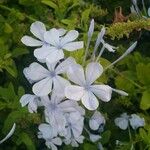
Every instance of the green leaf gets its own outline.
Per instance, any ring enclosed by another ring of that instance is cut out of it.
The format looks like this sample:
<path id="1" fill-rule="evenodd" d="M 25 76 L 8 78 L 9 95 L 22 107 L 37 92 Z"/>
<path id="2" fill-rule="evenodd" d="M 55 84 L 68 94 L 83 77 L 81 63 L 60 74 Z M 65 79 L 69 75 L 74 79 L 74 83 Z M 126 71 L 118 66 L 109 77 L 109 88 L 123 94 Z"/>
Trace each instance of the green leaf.
<path id="1" fill-rule="evenodd" d="M 142 110 L 146 110 L 150 108 L 150 91 L 146 90 L 148 91 L 143 92 L 142 99 L 141 100 L 140 107 Z"/>
<path id="2" fill-rule="evenodd" d="M 44 5 L 45 4 L 56 10 L 57 8 L 58 10 L 58 7 L 55 3 L 50 0 L 43 0 L 41 1 Z"/>
<path id="3" fill-rule="evenodd" d="M 126 79 L 124 78 L 128 78 L 132 80 L 131 77 L 131 73 L 133 72 L 127 71 L 123 72 L 120 73 L 125 77 L 123 77 L 120 75 L 118 75 L 115 79 L 115 83 L 118 89 L 120 89 L 124 90 L 129 93 L 131 93 L 135 91 L 134 89 L 135 89 L 133 84 Z M 133 78 L 133 75 L 132 76 Z"/>
<path id="4" fill-rule="evenodd" d="M 27 149 L 28 150 L 36 150 L 35 145 L 32 140 L 31 138 L 33 137 L 30 137 L 27 133 L 23 132 L 21 135 L 22 142 L 26 145 Z"/>
<path id="5" fill-rule="evenodd" d="M 140 128 L 139 130 L 139 134 L 141 138 L 146 144 L 150 144 L 150 135 L 148 135 L 146 131 L 144 129 Z"/>
<path id="6" fill-rule="evenodd" d="M 25 116 L 26 112 L 26 110 L 25 112 L 22 108 L 21 110 L 14 111 L 9 114 L 4 123 L 3 131 L 5 132 L 9 130 L 11 127 L 11 126 L 14 122 L 18 122 L 21 118 Z"/>
<path id="7" fill-rule="evenodd" d="M 0 110 L 5 109 L 7 105 L 6 103 L 0 101 Z"/>
<path id="8" fill-rule="evenodd" d="M 102 138 L 100 140 L 102 144 L 103 145 L 108 143 L 110 139 L 111 133 L 112 132 L 108 130 L 106 131 L 102 134 Z"/>
<path id="9" fill-rule="evenodd" d="M 29 52 L 29 50 L 25 48 L 18 48 L 14 49 L 12 53 L 12 57 L 16 58 L 22 55 L 30 53 Z"/>
<path id="10" fill-rule="evenodd" d="M 6 71 L 11 75 L 16 78 L 17 76 L 17 71 L 16 66 L 12 65 L 14 66 L 5 66 Z"/>
<path id="11" fill-rule="evenodd" d="M 97 150 L 97 146 L 93 144 L 87 143 L 85 143 L 84 146 L 84 150 Z"/>
<path id="12" fill-rule="evenodd" d="M 4 32 L 7 33 L 12 33 L 13 31 L 13 29 L 10 24 L 6 23 L 5 22 Z"/>
<path id="13" fill-rule="evenodd" d="M 146 65 L 142 63 L 141 63 L 137 65 L 136 68 L 137 72 L 137 76 L 140 82 L 144 84 L 144 85 L 148 85 L 149 87 L 150 83 L 150 63 L 149 63 Z"/>

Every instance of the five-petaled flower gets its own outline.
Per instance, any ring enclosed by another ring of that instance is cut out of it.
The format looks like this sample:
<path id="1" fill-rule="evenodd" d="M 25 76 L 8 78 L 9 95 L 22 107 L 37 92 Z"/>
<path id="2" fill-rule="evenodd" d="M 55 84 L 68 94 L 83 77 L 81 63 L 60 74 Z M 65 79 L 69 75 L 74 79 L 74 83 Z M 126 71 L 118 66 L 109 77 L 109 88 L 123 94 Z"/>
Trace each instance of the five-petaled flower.
<path id="1" fill-rule="evenodd" d="M 93 63 L 89 63 L 86 68 L 85 74 L 84 76 L 84 71 L 82 66 L 78 65 L 74 65 L 68 69 L 67 75 L 68 79 L 77 85 L 73 85 L 67 86 L 65 90 L 65 94 L 67 98 L 72 99 L 77 101 L 81 100 L 83 104 L 87 109 L 92 110 L 96 110 L 99 105 L 98 99 L 95 97 L 97 97 L 103 101 L 106 102 L 110 101 L 112 92 L 112 88 L 110 86 L 101 84 L 97 85 L 93 85 L 93 82 L 100 77 L 100 76 L 103 72 L 103 68 L 99 63 L 91 62 Z M 77 86 L 78 84 L 80 86 Z"/>

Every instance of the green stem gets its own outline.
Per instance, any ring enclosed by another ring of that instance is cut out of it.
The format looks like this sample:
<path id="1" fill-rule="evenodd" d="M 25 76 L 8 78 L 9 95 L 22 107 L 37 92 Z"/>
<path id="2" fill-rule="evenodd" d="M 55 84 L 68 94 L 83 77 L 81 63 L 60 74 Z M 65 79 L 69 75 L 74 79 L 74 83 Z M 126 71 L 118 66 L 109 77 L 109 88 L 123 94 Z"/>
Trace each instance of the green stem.
<path id="1" fill-rule="evenodd" d="M 132 144 L 130 148 L 130 150 L 134 150 L 134 147 L 132 137 L 130 129 L 130 126 L 128 124 L 128 129 L 129 137 L 130 141 Z"/>

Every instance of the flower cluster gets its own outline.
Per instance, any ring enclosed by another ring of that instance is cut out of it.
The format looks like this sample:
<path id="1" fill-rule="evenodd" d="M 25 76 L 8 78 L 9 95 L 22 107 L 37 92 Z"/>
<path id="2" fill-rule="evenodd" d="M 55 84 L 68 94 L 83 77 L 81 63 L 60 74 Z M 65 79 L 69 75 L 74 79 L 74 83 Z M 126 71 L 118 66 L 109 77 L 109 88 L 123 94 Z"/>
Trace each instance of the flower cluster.
<path id="1" fill-rule="evenodd" d="M 67 145 L 70 144 L 74 147 L 78 147 L 81 142 L 82 144 L 84 139 L 83 130 L 84 130 L 89 134 L 89 138 L 92 142 L 96 142 L 101 138 L 100 135 L 93 134 L 92 131 L 95 131 L 99 134 L 103 131 L 103 127 L 105 124 L 105 119 L 101 113 L 97 109 L 99 105 L 99 100 L 105 102 L 109 102 L 111 99 L 113 91 L 125 96 L 129 95 L 121 90 L 115 89 L 109 86 L 102 83 L 96 83 L 95 81 L 102 75 L 105 70 L 113 65 L 119 61 L 132 51 L 136 47 L 136 42 L 120 57 L 110 65 L 105 68 L 99 63 L 99 59 L 106 48 L 110 52 L 115 52 L 116 47 L 110 45 L 104 41 L 105 30 L 104 26 L 99 33 L 96 42 L 92 55 L 91 62 L 87 64 L 84 71 L 84 64 L 85 64 L 92 35 L 94 31 L 94 20 L 92 20 L 89 28 L 88 35 L 88 39 L 86 47 L 85 54 L 82 65 L 76 63 L 75 59 L 71 57 L 65 58 L 64 54 L 64 50 L 69 51 L 73 51 L 84 48 L 83 41 L 75 41 L 79 34 L 77 30 L 72 30 L 68 32 L 64 29 L 59 29 L 53 28 L 47 31 L 43 23 L 36 21 L 31 25 L 30 30 L 36 38 L 33 38 L 29 36 L 24 36 L 21 40 L 25 45 L 35 47 L 39 47 L 34 50 L 34 55 L 40 63 L 34 62 L 22 71 L 31 85 L 32 83 L 32 90 L 33 94 L 24 94 L 20 100 L 22 107 L 27 105 L 30 113 L 36 113 L 39 107 L 44 108 L 44 115 L 45 123 L 41 123 L 39 126 L 38 138 L 41 138 L 45 140 L 45 144 L 50 148 L 54 150 L 63 143 Z M 93 115 L 89 118 L 86 117 L 86 110 L 94 111 Z M 96 59 L 96 53 L 98 48 L 102 43 L 102 47 Z M 89 125 L 84 124 L 86 119 L 89 121 Z"/>

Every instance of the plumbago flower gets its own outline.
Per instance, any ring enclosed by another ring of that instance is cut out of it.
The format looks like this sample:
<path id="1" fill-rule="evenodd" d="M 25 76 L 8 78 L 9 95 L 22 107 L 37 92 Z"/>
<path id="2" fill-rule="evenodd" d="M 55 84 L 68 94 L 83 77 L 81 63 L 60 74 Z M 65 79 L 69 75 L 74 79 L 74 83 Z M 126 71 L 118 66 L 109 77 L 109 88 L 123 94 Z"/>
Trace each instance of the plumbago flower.
<path id="1" fill-rule="evenodd" d="M 66 87 L 65 92 L 66 97 L 77 101 L 81 100 L 83 104 L 87 109 L 92 110 L 96 110 L 99 105 L 98 98 L 97 100 L 96 96 L 103 101 L 106 102 L 110 101 L 111 97 L 112 91 L 111 87 L 107 85 L 93 85 L 93 83 L 103 72 L 103 67 L 98 63 L 93 62 L 89 64 L 88 64 L 86 68 L 85 75 L 84 72 L 83 67 L 80 65 L 75 65 L 68 70 L 67 75 L 68 79 L 78 85 L 71 85 Z"/>
<path id="2" fill-rule="evenodd" d="M 24 36 L 21 40 L 25 45 L 30 46 L 39 47 L 34 50 L 34 55 L 39 62 L 45 63 L 47 67 L 36 62 L 31 63 L 28 67 L 23 70 L 25 76 L 32 86 L 32 92 L 36 95 L 30 94 L 26 94 L 21 97 L 20 102 L 22 107 L 27 106 L 30 113 L 37 113 L 39 107 L 42 107 L 44 111 L 44 115 L 45 123 L 41 123 L 39 126 L 38 138 L 44 139 L 47 147 L 53 150 L 57 150 L 57 146 L 59 146 L 63 143 L 67 145 L 69 144 L 73 147 L 77 147 L 82 144 L 85 138 L 84 131 L 88 132 L 89 140 L 93 142 L 97 142 L 101 138 L 100 134 L 103 132 L 106 121 L 102 114 L 97 109 L 99 105 L 99 100 L 106 102 L 110 102 L 113 91 L 123 96 L 129 96 L 126 92 L 111 87 L 102 83 L 98 83 L 97 79 L 101 76 L 104 71 L 118 62 L 131 52 L 132 52 L 136 45 L 136 42 L 128 48 L 124 54 L 111 64 L 105 68 L 99 63 L 99 59 L 106 48 L 110 52 L 115 52 L 116 47 L 112 46 L 104 41 L 105 30 L 104 26 L 98 34 L 92 55 L 90 64 L 89 62 L 84 70 L 84 66 L 87 57 L 91 39 L 94 31 L 94 20 L 92 19 L 88 33 L 88 40 L 83 61 L 83 65 L 77 64 L 73 57 L 65 58 L 63 50 L 72 51 L 83 48 L 83 41 L 75 41 L 79 34 L 76 30 L 67 31 L 64 29 L 59 29 L 53 28 L 47 31 L 43 23 L 37 21 L 31 25 L 30 30 L 37 39 L 28 36 Z M 138 124 L 134 124 L 134 120 L 141 125 L 142 121 L 139 123 L 137 118 L 134 114 L 128 121 L 136 129 Z M 83 105 L 89 110 L 95 110 L 91 118 L 86 117 L 86 111 L 84 110 Z M 103 45 L 100 51 L 96 59 L 96 53 L 101 44 Z M 116 121 L 120 128 L 122 123 L 119 122 L 124 119 L 120 118 Z M 84 123 L 89 121 L 89 126 Z M 83 104 L 79 103 L 80 99 Z M 128 124 L 122 129 L 125 129 Z M 72 86 L 71 83 L 75 83 Z"/>
<path id="3" fill-rule="evenodd" d="M 51 91 L 52 89 L 52 85 L 54 90 L 59 92 L 60 94 L 64 95 L 64 88 L 70 84 L 69 81 L 59 75 L 65 73 L 68 68 L 69 67 L 75 62 L 73 58 L 69 58 L 59 64 L 56 62 L 52 64 L 51 64 L 48 62 L 46 62 L 46 63 L 48 70 L 43 67 L 43 66 L 38 63 L 35 62 L 30 65 L 29 67 L 24 69 L 24 73 L 27 79 L 31 82 L 35 82 L 32 89 L 33 89 L 33 93 L 38 96 L 44 96 L 48 95 Z"/>
<path id="4" fill-rule="evenodd" d="M 65 88 L 65 96 L 70 99 L 78 101 L 81 100 L 83 105 L 89 110 L 95 110 L 97 109 L 99 105 L 98 98 L 103 101 L 105 102 L 109 102 L 111 99 L 112 91 L 116 91 L 114 89 L 107 85 L 101 84 L 93 84 L 101 75 L 103 72 L 103 68 L 100 64 L 95 62 L 92 62 L 88 64 L 85 71 L 85 74 L 82 66 L 78 64 L 76 64 L 69 68 L 67 75 L 68 79 L 78 85 L 70 85 Z M 122 94 L 124 93 L 122 91 L 122 93 L 120 92 Z"/>
<path id="5" fill-rule="evenodd" d="M 39 97 L 35 95 L 30 94 L 26 94 L 22 96 L 20 100 L 20 102 L 22 106 L 23 107 L 27 105 L 28 105 L 28 109 L 30 113 L 37 112 L 37 110 L 38 106 L 42 105 L 40 104 L 41 102 Z"/>
<path id="6" fill-rule="evenodd" d="M 44 38 L 45 40 L 50 46 L 42 48 L 37 49 L 34 51 L 34 55 L 37 59 L 42 60 L 46 60 L 50 63 L 52 63 L 64 58 L 64 54 L 63 50 L 71 51 L 75 51 L 75 50 L 83 48 L 83 41 L 76 42 L 72 42 L 78 37 L 79 34 L 78 31 L 74 30 L 69 31 L 64 37 L 60 36 L 60 34 L 58 30 L 54 28 L 49 31 L 48 31 L 44 34 Z"/>
<path id="7" fill-rule="evenodd" d="M 121 117 L 116 118 L 115 121 L 116 127 L 117 125 L 120 129 L 125 130 L 129 127 L 129 123 L 134 130 L 135 130 L 139 128 L 139 127 L 143 127 L 145 125 L 145 121 L 144 118 L 142 118 L 139 116 L 135 114 L 131 114 L 131 116 L 127 115 L 127 113 L 124 113 L 119 116 Z"/>

